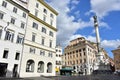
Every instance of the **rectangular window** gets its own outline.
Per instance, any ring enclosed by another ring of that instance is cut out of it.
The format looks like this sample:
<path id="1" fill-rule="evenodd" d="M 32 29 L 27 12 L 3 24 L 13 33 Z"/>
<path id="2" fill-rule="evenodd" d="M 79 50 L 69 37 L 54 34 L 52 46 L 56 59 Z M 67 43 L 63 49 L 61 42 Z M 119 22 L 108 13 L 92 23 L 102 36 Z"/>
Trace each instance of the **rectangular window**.
<path id="1" fill-rule="evenodd" d="M 53 38 L 53 32 L 51 31 L 49 31 L 49 36 L 52 36 Z"/>
<path id="2" fill-rule="evenodd" d="M 45 41 L 45 38 L 42 38 L 42 40 L 41 44 L 44 45 Z"/>
<path id="3" fill-rule="evenodd" d="M 36 8 L 40 7 L 39 6 L 39 3 L 36 3 Z"/>
<path id="4" fill-rule="evenodd" d="M 52 48 L 52 40 L 50 40 L 49 47 Z"/>
<path id="5" fill-rule="evenodd" d="M 53 14 L 51 12 L 50 17 L 53 18 L 54 18 Z"/>
<path id="6" fill-rule="evenodd" d="M 84 57 L 86 55 L 85 51 L 84 53 Z"/>
<path id="7" fill-rule="evenodd" d="M 53 20 L 50 20 L 50 25 L 53 25 Z"/>
<path id="8" fill-rule="evenodd" d="M 32 37 L 32 41 L 35 42 L 36 33 L 35 35 L 33 32 Z"/>
<path id="9" fill-rule="evenodd" d="M 81 52 L 81 49 L 79 49 L 79 52 Z"/>
<path id="10" fill-rule="evenodd" d="M 46 17 L 47 16 L 43 15 L 43 21 L 47 22 L 46 21 Z"/>
<path id="11" fill-rule="evenodd" d="M 1 40 L 2 33 L 2 29 L 0 29 L 0 38 Z"/>
<path id="12" fill-rule="evenodd" d="M 78 54 L 81 56 L 81 53 Z"/>
<path id="13" fill-rule="evenodd" d="M 5 40 L 9 40 L 9 41 L 13 42 L 14 37 L 14 33 L 10 31 L 6 31 Z"/>
<path id="14" fill-rule="evenodd" d="M 34 53 L 35 55 L 35 48 L 33 47 L 30 48 L 30 53 Z"/>
<path id="15" fill-rule="evenodd" d="M 3 19 L 4 14 L 0 12 L 0 19 Z"/>
<path id="16" fill-rule="evenodd" d="M 42 32 L 45 33 L 46 33 L 46 29 L 43 27 L 42 28 Z"/>
<path id="17" fill-rule="evenodd" d="M 40 55 L 45 56 L 45 51 L 41 50 L 40 51 Z"/>
<path id="18" fill-rule="evenodd" d="M 85 51 L 85 48 L 83 48 L 83 51 Z"/>
<path id="19" fill-rule="evenodd" d="M 15 24 L 15 18 L 11 18 L 11 19 L 10 23 Z"/>
<path id="20" fill-rule="evenodd" d="M 36 29 L 38 29 L 38 24 L 34 22 L 33 23 L 32 27 Z"/>
<path id="21" fill-rule="evenodd" d="M 26 23 L 21 22 L 21 28 L 23 28 L 24 30 L 25 24 Z"/>
<path id="22" fill-rule="evenodd" d="M 48 55 L 48 57 L 53 57 L 53 56 L 52 52 L 49 52 Z"/>
<path id="23" fill-rule="evenodd" d="M 17 42 L 15 43 L 23 44 L 24 38 L 24 36 L 20 34 L 18 34 L 17 38 Z"/>
<path id="24" fill-rule="evenodd" d="M 3 7 L 7 7 L 7 2 L 3 1 L 2 5 Z"/>
<path id="25" fill-rule="evenodd" d="M 80 59 L 80 63 L 82 63 L 82 59 Z"/>
<path id="26" fill-rule="evenodd" d="M 47 14 L 47 10 L 45 9 L 43 9 L 43 12 Z"/>
<path id="27" fill-rule="evenodd" d="M 16 75 L 18 71 L 18 64 L 14 64 L 13 71 L 14 74 L 13 77 L 16 77 Z"/>
<path id="28" fill-rule="evenodd" d="M 38 10 L 35 10 L 35 16 L 38 16 Z"/>
<path id="29" fill-rule="evenodd" d="M 26 13 L 23 12 L 23 13 L 22 17 L 26 18 Z"/>
<path id="30" fill-rule="evenodd" d="M 20 55 L 21 54 L 17 52 L 15 58 L 15 60 L 19 60 Z"/>
<path id="31" fill-rule="evenodd" d="M 15 6 L 13 9 L 14 14 L 15 13 L 17 13 L 17 8 Z"/>
<path id="32" fill-rule="evenodd" d="M 4 58 L 6 58 L 7 60 L 8 56 L 8 50 L 4 50 L 3 57 Z"/>
<path id="33" fill-rule="evenodd" d="M 84 59 L 84 63 L 86 63 L 86 59 Z"/>

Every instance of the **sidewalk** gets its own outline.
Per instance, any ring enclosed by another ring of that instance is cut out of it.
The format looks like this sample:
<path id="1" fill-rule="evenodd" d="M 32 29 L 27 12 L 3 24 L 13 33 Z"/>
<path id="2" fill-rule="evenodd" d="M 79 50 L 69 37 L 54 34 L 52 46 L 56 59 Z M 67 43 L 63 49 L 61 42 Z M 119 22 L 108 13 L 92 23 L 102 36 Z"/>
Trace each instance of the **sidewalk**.
<path id="1" fill-rule="evenodd" d="M 52 79 L 45 77 L 34 77 L 22 78 L 12 78 L 8 77 L 10 78 L 6 77 L 0 77 L 0 80 L 52 80 Z"/>

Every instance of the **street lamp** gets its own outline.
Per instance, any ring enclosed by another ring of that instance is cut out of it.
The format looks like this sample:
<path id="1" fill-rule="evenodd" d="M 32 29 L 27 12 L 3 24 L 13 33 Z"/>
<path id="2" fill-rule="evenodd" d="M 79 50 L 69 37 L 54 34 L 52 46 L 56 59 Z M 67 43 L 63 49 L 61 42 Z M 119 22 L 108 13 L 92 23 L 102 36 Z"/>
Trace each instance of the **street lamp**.
<path id="1" fill-rule="evenodd" d="M 4 31 L 7 31 L 7 27 L 9 26 L 10 22 L 7 22 L 7 25 L 5 26 Z"/>

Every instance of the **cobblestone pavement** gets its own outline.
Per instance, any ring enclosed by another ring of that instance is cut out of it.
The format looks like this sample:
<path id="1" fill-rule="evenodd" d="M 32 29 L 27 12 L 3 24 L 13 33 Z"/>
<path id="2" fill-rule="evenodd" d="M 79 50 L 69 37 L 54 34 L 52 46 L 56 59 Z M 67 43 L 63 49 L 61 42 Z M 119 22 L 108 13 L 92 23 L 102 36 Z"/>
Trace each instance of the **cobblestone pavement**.
<path id="1" fill-rule="evenodd" d="M 54 76 L 44 77 L 36 77 L 22 78 L 0 78 L 0 80 L 120 80 L 120 76 L 114 75 L 94 75 L 90 76 L 56 76 L 52 77 Z"/>

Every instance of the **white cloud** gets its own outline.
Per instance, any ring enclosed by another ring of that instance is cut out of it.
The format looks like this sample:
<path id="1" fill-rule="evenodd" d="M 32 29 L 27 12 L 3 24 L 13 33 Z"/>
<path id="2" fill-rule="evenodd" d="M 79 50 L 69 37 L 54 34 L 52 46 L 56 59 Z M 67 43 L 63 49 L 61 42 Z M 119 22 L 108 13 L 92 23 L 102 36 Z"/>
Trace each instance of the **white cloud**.
<path id="1" fill-rule="evenodd" d="M 91 12 L 95 12 L 97 15 L 98 16 L 101 18 L 102 18 L 107 15 L 108 15 L 109 12 L 114 11 L 120 11 L 120 0 L 91 0 L 90 2 L 91 4 L 91 8 L 93 8 L 89 11 Z M 88 14 L 88 13 L 87 12 L 87 14 Z"/>
<path id="2" fill-rule="evenodd" d="M 57 41 L 58 45 L 60 43 L 64 48 L 69 42 L 69 41 L 74 39 L 78 37 L 84 37 L 88 40 L 95 42 L 96 42 L 96 37 L 92 36 L 87 35 L 89 36 L 87 36 L 78 34 L 74 35 L 74 34 L 78 29 L 82 29 L 86 27 L 93 27 L 93 20 L 92 16 L 88 22 L 86 22 L 81 19 L 77 20 L 76 22 L 74 21 L 76 17 L 74 16 L 69 16 L 67 13 L 71 10 L 68 6 L 69 3 L 70 5 L 71 1 L 72 0 L 50 0 L 49 3 L 51 5 L 56 9 L 57 9 L 57 10 L 59 14 L 57 18 L 58 18 L 57 21 L 57 26 L 58 30 L 57 35 Z M 106 41 L 108 40 L 103 40 L 101 43 L 103 47 L 116 47 L 119 45 L 116 43 L 120 43 L 120 40 L 112 40 Z M 91 0 L 91 3 L 92 9 L 100 15 L 98 10 L 103 8 L 99 8 L 97 9 L 97 4 L 100 7 L 102 4 L 101 5 L 97 2 L 100 1 L 101 4 L 103 0 L 95 0 Z M 102 23 L 99 19 L 98 22 L 99 20 L 99 26 L 108 27 L 109 27 L 107 23 L 103 22 Z M 100 11 L 104 11 L 102 12 L 104 13 L 100 12 L 103 15 L 107 14 L 107 12 L 103 10 Z M 104 0 L 108 2 L 105 3 L 109 3 L 109 1 L 108 0 Z M 78 14 L 79 13 L 81 12 L 76 12 L 77 16 Z M 114 0 L 109 0 L 112 1 Z M 110 7 L 109 4 L 108 6 Z M 109 11 L 111 10 L 106 10 Z M 96 8 L 94 8 L 95 6 Z M 107 9 L 106 7 L 105 9 Z"/>
<path id="3" fill-rule="evenodd" d="M 71 0 L 71 3 L 76 4 L 77 4 L 81 1 L 79 0 Z"/>
<path id="4" fill-rule="evenodd" d="M 73 5 L 74 4 L 73 6 L 77 5 L 79 0 L 76 0 L 71 2 L 71 0 L 51 0 L 49 3 L 51 5 L 56 9 L 57 9 L 57 10 L 59 13 L 58 17 L 56 18 L 58 18 L 57 21 L 57 26 L 58 30 L 57 35 L 57 41 L 58 45 L 60 42 L 62 46 L 65 46 L 68 41 L 70 40 L 70 36 L 74 36 L 73 35 L 78 29 L 82 29 L 86 27 L 93 26 L 92 21 L 91 19 L 89 22 L 85 22 L 80 19 L 76 21 L 73 20 L 75 20 L 75 16 L 70 16 L 67 14 L 70 10 L 69 6 L 67 5 L 72 3 Z M 78 11 L 76 14 L 79 13 Z"/>
<path id="5" fill-rule="evenodd" d="M 80 11 L 77 11 L 74 13 L 76 18 L 79 18 L 80 14 Z"/>
<path id="6" fill-rule="evenodd" d="M 119 39 L 117 40 L 103 40 L 101 43 L 102 47 L 107 48 L 117 48 L 120 44 L 120 40 Z"/>
<path id="7" fill-rule="evenodd" d="M 80 0 L 70 0 L 70 10 L 71 10 L 75 9 L 77 4 L 79 4 Z"/>

